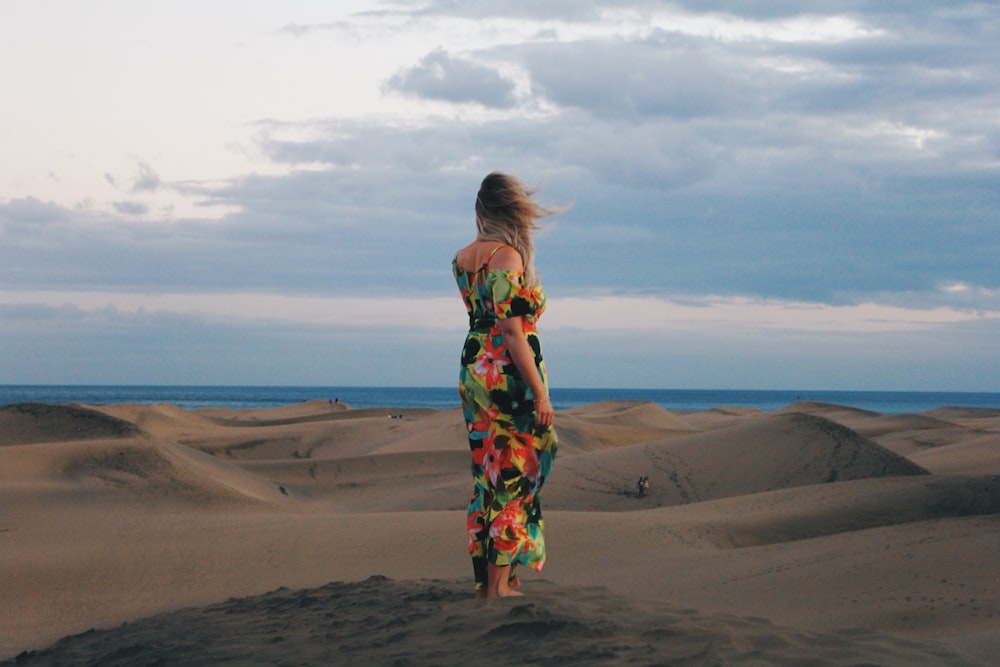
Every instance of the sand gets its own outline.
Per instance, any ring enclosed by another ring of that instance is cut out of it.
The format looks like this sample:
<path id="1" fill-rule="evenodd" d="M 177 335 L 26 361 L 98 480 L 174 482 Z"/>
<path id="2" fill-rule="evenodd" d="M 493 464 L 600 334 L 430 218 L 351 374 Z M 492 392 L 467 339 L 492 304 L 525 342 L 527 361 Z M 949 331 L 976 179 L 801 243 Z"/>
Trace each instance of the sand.
<path id="1" fill-rule="evenodd" d="M 17 405 L 0 408 L 0 663 L 33 665 L 314 664 L 456 665 L 503 658 L 520 664 L 737 665 L 984 665 L 1000 663 L 1000 411 L 949 407 L 914 415 L 884 415 L 833 405 L 801 402 L 772 413 L 723 406 L 701 412 L 671 413 L 653 404 L 622 401 L 593 404 L 559 412 L 560 452 L 544 494 L 549 560 L 543 573 L 522 572 L 523 598 L 476 602 L 465 547 L 464 512 L 472 481 L 460 410 L 359 410 L 326 401 L 313 401 L 276 410 L 183 410 L 171 405 Z M 641 497 L 634 485 L 641 474 L 650 476 L 650 491 Z"/>

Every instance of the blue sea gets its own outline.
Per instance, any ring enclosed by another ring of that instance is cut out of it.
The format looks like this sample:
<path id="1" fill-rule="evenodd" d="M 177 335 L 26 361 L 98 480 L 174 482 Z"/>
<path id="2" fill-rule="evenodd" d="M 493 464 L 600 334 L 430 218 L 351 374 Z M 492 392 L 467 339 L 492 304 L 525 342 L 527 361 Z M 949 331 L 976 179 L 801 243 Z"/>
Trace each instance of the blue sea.
<path id="1" fill-rule="evenodd" d="M 0 405 L 28 402 L 102 404 L 133 403 L 145 404 L 168 403 L 186 409 L 221 407 L 237 410 L 279 407 L 314 399 L 339 401 L 353 408 L 423 408 L 446 409 L 460 405 L 456 387 L 348 387 L 228 386 L 140 386 L 32 385 L 0 385 Z M 552 398 L 555 409 L 564 409 L 606 400 L 630 400 L 654 402 L 671 411 L 696 411 L 722 406 L 754 408 L 765 411 L 777 410 L 799 401 L 814 401 L 836 404 L 886 414 L 918 413 L 946 406 L 1000 408 L 1000 392 L 912 392 L 805 390 L 744 390 L 722 389 L 711 390 L 659 389 L 552 388 Z"/>

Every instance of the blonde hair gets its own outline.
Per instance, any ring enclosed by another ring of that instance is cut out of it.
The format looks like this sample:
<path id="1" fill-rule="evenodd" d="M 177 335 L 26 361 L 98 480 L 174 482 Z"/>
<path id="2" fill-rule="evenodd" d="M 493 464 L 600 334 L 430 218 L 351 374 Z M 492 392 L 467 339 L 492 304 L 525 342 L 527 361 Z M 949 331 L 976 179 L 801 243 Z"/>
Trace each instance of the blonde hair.
<path id="1" fill-rule="evenodd" d="M 530 188 L 517 178 L 504 173 L 492 172 L 485 177 L 477 195 L 475 208 L 478 239 L 502 242 L 517 250 L 524 264 L 525 286 L 532 287 L 538 283 L 538 276 L 534 266 L 534 249 L 531 232 L 538 229 L 537 220 L 562 211 L 542 206 L 533 199 L 539 188 Z"/>

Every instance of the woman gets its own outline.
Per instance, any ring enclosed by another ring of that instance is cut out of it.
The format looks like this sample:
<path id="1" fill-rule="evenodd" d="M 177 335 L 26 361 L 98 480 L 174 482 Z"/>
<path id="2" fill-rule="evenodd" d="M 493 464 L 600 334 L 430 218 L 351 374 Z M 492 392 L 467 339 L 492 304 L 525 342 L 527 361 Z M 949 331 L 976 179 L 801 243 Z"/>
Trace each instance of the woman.
<path id="1" fill-rule="evenodd" d="M 539 491 L 551 468 L 557 446 L 553 412 L 536 324 L 546 302 L 534 268 L 532 234 L 537 219 L 555 213 L 533 201 L 534 191 L 507 174 L 491 173 L 483 180 L 476 201 L 477 238 L 457 253 L 453 261 L 453 272 L 469 314 L 469 328 L 462 354 L 459 384 L 471 452 L 474 488 L 468 511 L 469 552 L 472 556 L 477 597 L 490 598 L 518 595 L 513 568 L 521 563 L 540 571 L 546 559 Z"/>

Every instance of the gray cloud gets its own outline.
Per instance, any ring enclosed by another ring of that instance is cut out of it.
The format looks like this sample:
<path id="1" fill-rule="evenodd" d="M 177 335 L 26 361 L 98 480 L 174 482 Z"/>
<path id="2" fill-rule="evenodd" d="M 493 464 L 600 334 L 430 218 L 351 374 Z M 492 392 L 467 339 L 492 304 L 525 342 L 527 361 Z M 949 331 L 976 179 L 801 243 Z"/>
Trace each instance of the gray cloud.
<path id="1" fill-rule="evenodd" d="M 508 0 L 502 4 L 489 0 L 432 0 L 428 2 L 414 2 L 414 0 L 387 0 L 386 5 L 398 8 L 397 11 L 416 16 L 458 16 L 470 18 L 482 18 L 499 16 L 541 19 L 557 19 L 567 21 L 592 20 L 599 17 L 601 8 L 609 5 L 622 4 L 632 5 L 636 3 L 623 3 L 589 0 L 548 0 L 542 3 L 535 0 Z"/>
<path id="2" fill-rule="evenodd" d="M 821 16 L 832 14 L 855 16 L 872 16 L 887 20 L 903 19 L 909 22 L 920 22 L 929 16 L 939 15 L 958 21 L 973 21 L 996 18 L 991 12 L 992 6 L 989 2 L 942 3 L 926 0 L 911 2 L 904 0 L 843 0 L 834 7 L 822 0 L 774 0 L 767 2 L 756 0 L 680 0 L 671 5 L 695 13 L 720 12 L 749 19 L 772 20 L 812 15 Z M 618 9 L 637 11 L 653 11 L 665 8 L 662 0 L 555 0 L 544 2 L 532 0 L 510 0 L 502 4 L 491 0 L 387 0 L 385 4 L 396 8 L 397 12 L 417 16 L 459 16 L 475 18 L 500 17 L 513 17 L 583 22 L 599 19 L 604 11 Z"/>
<path id="3" fill-rule="evenodd" d="M 384 86 L 385 90 L 417 95 L 426 98 L 458 103 L 477 103 L 487 107 L 506 108 L 514 105 L 514 84 L 494 69 L 452 56 L 442 48 L 425 55 L 418 65 L 398 73 L 389 79 Z"/>
<path id="4" fill-rule="evenodd" d="M 595 119 L 580 111 L 548 119 L 401 129 L 359 124 L 326 129 L 329 138 L 295 143 L 265 140 L 261 147 L 278 162 L 326 162 L 329 171 L 297 171 L 281 176 L 247 176 L 220 186 L 201 185 L 190 190 L 211 202 L 241 207 L 221 220 L 183 220 L 161 225 L 110 226 L 83 213 L 39 204 L 0 207 L 0 220 L 25 222 L 40 215 L 48 221 L 30 242 L 4 244 L 0 251 L 7 284 L 98 286 L 127 285 L 132 289 L 243 289 L 298 292 L 451 293 L 447 266 L 452 251 L 472 234 L 472 201 L 479 179 L 492 168 L 505 168 L 532 180 L 548 179 L 543 195 L 555 204 L 573 200 L 576 206 L 537 242 L 547 285 L 554 291 L 622 290 L 655 292 L 740 293 L 818 300 L 863 300 L 872 292 L 932 290 L 944 280 L 996 287 L 1000 195 L 989 188 L 990 176 L 949 175 L 947 165 L 874 164 L 864 152 L 854 158 L 797 137 L 794 126 L 742 138 L 734 128 L 716 123 L 637 123 Z"/>
<path id="5" fill-rule="evenodd" d="M 50 224 L 67 220 L 70 215 L 68 211 L 58 205 L 42 201 L 34 197 L 12 199 L 0 205 L 0 230 L 10 232 L 17 228 L 40 224 Z"/>
<path id="6" fill-rule="evenodd" d="M 452 381 L 451 365 L 455 343 L 446 337 L 411 331 L 402 337 L 399 329 L 378 330 L 334 325 L 324 326 L 267 322 L 248 323 L 221 318 L 166 312 L 123 312 L 111 307 L 91 312 L 74 307 L 11 306 L 0 304 L 0 329 L 4 334 L 0 365 L 0 376 L 6 380 L 31 377 L 31 383 L 76 384 L 133 384 L 145 382 L 156 384 L 260 384 L 261 378 L 278 385 L 399 384 L 398 368 L 406 368 L 414 377 L 439 387 Z"/>
<path id="7" fill-rule="evenodd" d="M 943 11 L 936 4 L 887 20 L 901 5 L 878 3 L 877 13 L 857 15 L 889 30 L 885 36 L 834 43 L 725 42 L 658 31 L 640 39 L 592 39 L 567 43 L 544 39 L 461 55 L 435 50 L 385 85 L 436 100 L 499 106 L 511 103 L 512 84 L 497 74 L 504 65 L 515 64 L 529 77 L 534 100 L 515 100 L 537 111 L 542 101 L 556 104 L 550 114 L 487 120 L 458 115 L 446 121 L 394 126 L 365 121 L 324 120 L 260 123 L 259 151 L 290 172 L 278 175 L 247 175 L 222 183 L 171 183 L 183 193 L 238 209 L 221 220 L 190 219 L 140 225 L 28 200 L 0 202 L 2 286 L 127 285 L 135 289 L 247 289 L 321 292 L 347 289 L 372 293 L 450 291 L 449 254 L 471 234 L 472 197 L 483 174 L 499 167 L 540 182 L 552 203 L 575 202 L 574 208 L 537 242 L 547 285 L 558 291 L 621 290 L 652 292 L 751 294 L 798 299 L 860 301 L 875 293 L 931 293 L 941 282 L 960 281 L 992 290 L 1000 287 L 995 258 L 1000 252 L 1000 189 L 996 188 L 1000 135 L 997 122 L 996 42 L 988 38 L 997 21 L 969 21 L 979 4 Z M 140 188 L 164 187 L 152 167 L 142 163 L 135 179 Z M 486 4 L 438 5 L 432 11 L 486 11 Z M 581 3 L 566 19 L 593 17 L 597 3 Z M 750 4 L 715 3 L 753 17 Z"/>
<path id="8" fill-rule="evenodd" d="M 655 37 L 637 42 L 621 40 L 591 40 L 564 44 L 556 42 L 525 45 L 511 50 L 511 54 L 527 67 L 538 94 L 560 105 L 585 109 L 599 116 L 627 119 L 646 116 L 684 119 L 726 114 L 747 103 L 751 90 L 741 79 L 742 68 L 728 66 L 724 58 L 699 44 L 659 32 Z"/>
<path id="9" fill-rule="evenodd" d="M 148 206 L 139 202 L 128 201 L 112 202 L 114 210 L 121 214 L 133 216 L 146 214 L 149 210 Z"/>
<path id="10" fill-rule="evenodd" d="M 472 237 L 474 193 L 484 173 L 503 168 L 541 185 L 544 201 L 574 206 L 537 237 L 539 263 L 555 312 L 566 295 L 667 294 L 701 303 L 705 293 L 844 304 L 864 302 L 996 312 L 1000 298 L 1000 169 L 1000 71 L 1000 20 L 995 3 L 858 0 L 839 3 L 731 0 L 685 1 L 673 5 L 699 16 L 712 11 L 761 22 L 812 15 L 848 17 L 871 29 L 865 36 L 835 41 L 699 36 L 663 30 L 603 38 L 607 10 L 658 11 L 664 3 L 651 0 L 470 1 L 382 2 L 383 9 L 347 22 L 285 26 L 285 38 L 357 40 L 411 30 L 435 17 L 538 19 L 531 39 L 470 50 L 447 43 L 418 57 L 383 82 L 382 92 L 432 100 L 439 115 L 392 123 L 392 110 L 352 120 L 304 115 L 258 122 L 256 143 L 246 151 L 269 159 L 273 168 L 212 182 L 163 181 L 150 163 L 138 161 L 134 173 L 104 173 L 105 181 L 119 191 L 108 214 L 91 205 L 60 206 L 34 198 L 0 199 L 0 291 L 252 292 L 287 295 L 455 297 L 449 266 L 453 251 Z M 223 319 L 186 314 L 32 305 L 30 295 L 0 305 L 0 376 L 33 382 L 398 383 L 403 366 L 427 384 L 450 384 L 458 341 L 406 327 L 371 329 Z M 694 334 L 626 331 L 623 335 L 557 328 L 546 334 L 546 356 L 561 386 L 613 383 L 650 386 L 807 386 L 996 389 L 998 320 L 985 317 L 923 331 L 869 335 L 781 333 L 757 339 L 716 328 Z M 169 218 L 147 201 L 168 189 L 231 212 L 219 219 Z"/>
<path id="11" fill-rule="evenodd" d="M 426 385 L 446 386 L 454 382 L 454 359 L 463 335 L 431 335 L 406 327 L 376 329 L 263 322 L 251 324 L 221 318 L 162 312 L 122 312 L 112 307 L 90 312 L 73 307 L 0 306 L 0 329 L 4 334 L 0 376 L 9 379 L 29 378 L 34 383 L 182 384 L 391 385 L 401 383 L 400 368 Z M 992 390 L 1000 365 L 998 321 L 983 320 L 945 326 L 933 331 L 889 333 L 879 335 L 772 332 L 767 336 L 749 336 L 720 327 L 707 332 L 590 332 L 571 329 L 546 330 L 546 360 L 562 387 L 604 385 L 610 380 L 640 387 L 861 388 L 916 390 Z"/>
<path id="12" fill-rule="evenodd" d="M 348 32 L 352 29 L 350 22 L 342 21 L 314 24 L 288 24 L 277 30 L 277 34 L 285 34 L 297 37 L 306 36 L 318 32 Z"/>
<path id="13" fill-rule="evenodd" d="M 160 185 L 160 177 L 151 166 L 141 161 L 137 166 L 134 181 L 133 179 L 132 192 L 134 193 L 154 191 L 158 189 Z"/>

